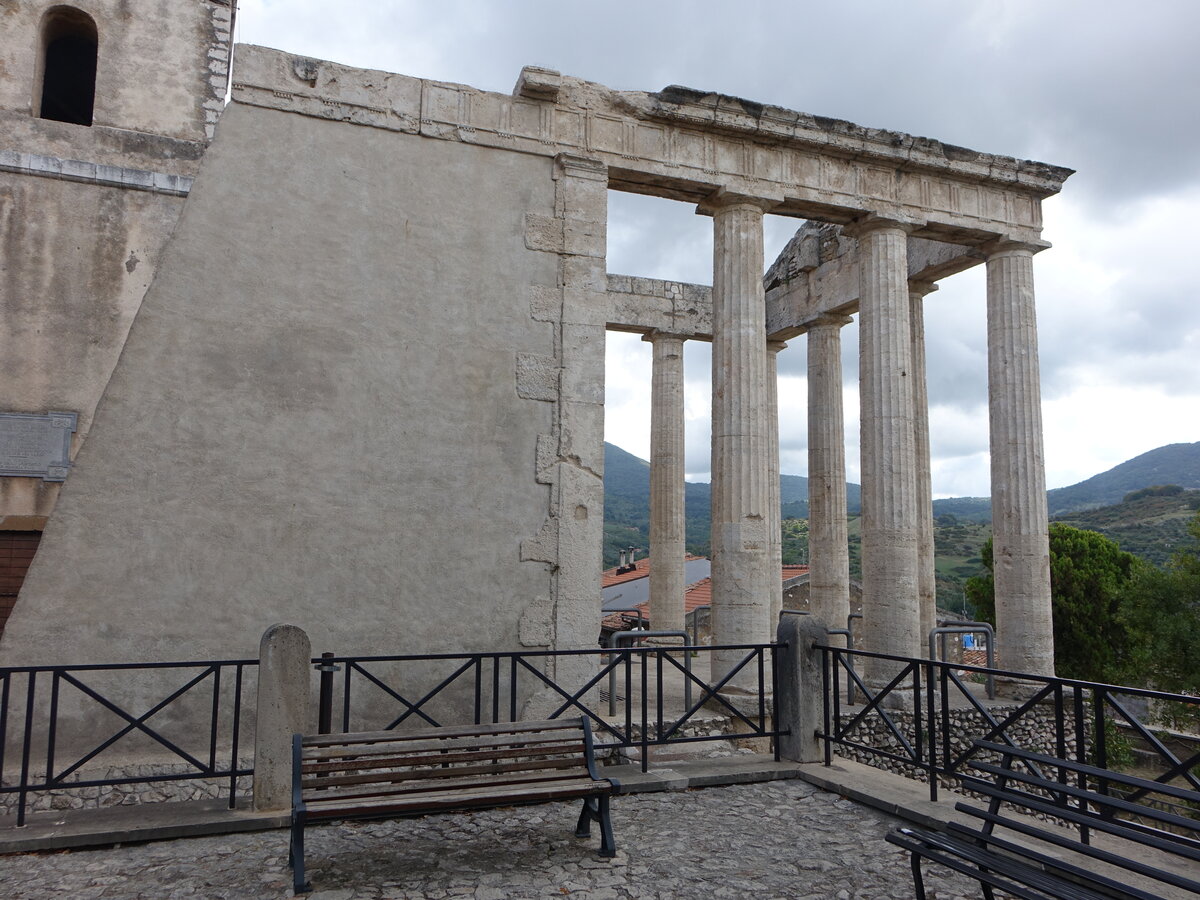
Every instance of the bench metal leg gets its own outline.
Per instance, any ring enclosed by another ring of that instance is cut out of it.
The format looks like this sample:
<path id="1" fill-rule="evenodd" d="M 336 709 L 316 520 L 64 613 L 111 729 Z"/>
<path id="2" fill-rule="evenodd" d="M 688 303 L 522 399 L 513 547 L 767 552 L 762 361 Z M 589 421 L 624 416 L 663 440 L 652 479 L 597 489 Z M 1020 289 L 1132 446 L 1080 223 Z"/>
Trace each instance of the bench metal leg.
<path id="1" fill-rule="evenodd" d="M 293 822 L 289 844 L 289 864 L 293 870 L 293 891 L 295 895 L 312 891 L 311 883 L 305 882 L 304 857 L 304 843 L 303 824 Z"/>
<path id="2" fill-rule="evenodd" d="M 911 867 L 914 879 L 915 895 L 919 900 L 927 900 L 927 896 L 925 892 L 921 867 L 921 857 L 914 851 L 911 855 Z"/>
<path id="3" fill-rule="evenodd" d="M 599 822 L 601 830 L 601 847 L 599 852 L 602 857 L 612 857 L 616 856 L 616 850 L 611 823 L 609 795 L 602 795 L 599 799 Z"/>
<path id="4" fill-rule="evenodd" d="M 593 818 L 598 818 L 596 798 L 585 796 L 575 832 L 575 836 L 581 838 L 586 838 L 590 836 L 590 823 Z"/>
<path id="5" fill-rule="evenodd" d="M 590 836 L 590 824 L 593 819 L 600 824 L 601 834 L 601 844 L 599 855 L 610 858 L 615 856 L 616 850 L 612 831 L 609 798 L 608 794 L 599 796 L 584 798 L 580 815 L 575 832 L 576 837 L 585 838 Z"/>

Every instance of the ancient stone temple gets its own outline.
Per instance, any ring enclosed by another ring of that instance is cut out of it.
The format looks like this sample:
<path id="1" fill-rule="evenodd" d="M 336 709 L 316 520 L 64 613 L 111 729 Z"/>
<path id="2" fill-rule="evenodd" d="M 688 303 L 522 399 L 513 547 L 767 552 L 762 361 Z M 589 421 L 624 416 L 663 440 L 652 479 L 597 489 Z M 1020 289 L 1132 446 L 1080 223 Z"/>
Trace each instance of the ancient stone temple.
<path id="1" fill-rule="evenodd" d="M 933 612 L 928 433 L 923 369 L 922 298 L 943 277 L 986 263 L 997 591 L 1001 646 L 1009 667 L 1048 672 L 1052 658 L 1032 257 L 1042 247 L 1040 206 L 1071 172 L 676 86 L 654 93 L 618 91 L 544 69 L 524 68 L 510 94 L 349 67 L 250 45 L 234 48 L 230 105 L 223 106 L 232 8 L 219 0 L 53 3 L 19 0 L 0 24 L 4 46 L 21 48 L 0 76 L 0 219 L 3 223 L 2 527 L 45 534 L 0 644 L 0 662 L 196 658 L 250 654 L 267 624 L 295 622 L 323 648 L 357 653 L 594 647 L 600 619 L 605 330 L 637 331 L 653 344 L 653 618 L 673 628 L 682 615 L 682 347 L 687 339 L 713 342 L 713 640 L 731 644 L 768 641 L 779 609 L 778 437 L 774 363 L 785 342 L 808 336 L 813 605 L 831 621 L 845 617 L 848 599 L 838 330 L 857 313 L 861 331 L 865 632 L 870 649 L 917 656 Z M 612 275 L 605 264 L 608 191 L 641 192 L 692 204 L 715 228 L 712 287 Z M 764 281 L 763 215 L 808 221 Z M 62 35 L 71 36 L 67 114 L 43 104 Z"/>

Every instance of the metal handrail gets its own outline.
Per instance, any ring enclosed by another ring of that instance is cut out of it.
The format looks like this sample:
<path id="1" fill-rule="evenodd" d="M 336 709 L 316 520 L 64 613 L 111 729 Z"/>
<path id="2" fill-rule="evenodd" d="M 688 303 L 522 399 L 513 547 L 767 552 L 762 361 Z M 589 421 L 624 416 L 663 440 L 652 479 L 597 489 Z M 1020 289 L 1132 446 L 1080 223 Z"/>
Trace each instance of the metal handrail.
<path id="1" fill-rule="evenodd" d="M 230 809 L 237 804 L 237 778 L 253 774 L 251 769 L 238 766 L 243 706 L 244 669 L 260 664 L 256 659 L 168 662 L 0 667 L 0 794 L 17 794 L 17 827 L 24 827 L 30 794 L 51 790 L 177 781 L 197 778 L 228 779 Z M 115 776 L 67 781 L 87 764 L 131 734 L 145 736 L 192 770 L 175 774 Z M 60 699 L 66 687 L 124 722 L 108 737 L 91 735 L 85 745 L 94 747 L 65 763 L 60 758 Z M 109 687 L 103 691 L 90 682 L 87 675 L 105 672 L 136 672 L 199 669 L 180 686 L 164 690 L 163 698 L 139 714 L 127 710 L 125 702 Z M 176 703 L 191 701 L 206 684 L 210 686 L 208 733 L 199 732 L 195 747 L 182 746 L 148 723 L 151 719 Z M 10 721 L 13 711 L 13 687 L 21 676 L 25 678 L 24 704 L 22 712 L 19 776 L 5 777 L 5 752 L 10 743 Z M 222 672 L 233 669 L 232 712 L 222 705 Z M 35 737 L 38 747 L 44 746 L 44 760 L 34 761 Z M 49 677 L 48 700 L 45 691 L 39 692 L 39 684 Z M 228 765 L 220 762 L 228 751 Z"/>
<path id="2" fill-rule="evenodd" d="M 688 634 L 684 631 L 662 630 L 658 631 L 640 630 L 629 630 L 613 633 L 610 638 L 610 649 L 619 650 L 622 639 L 629 638 L 631 645 L 634 640 L 641 641 L 653 637 L 681 637 L 684 645 L 688 644 Z M 691 655 L 690 651 L 684 654 L 685 680 L 685 707 L 690 707 L 692 702 L 691 681 Z M 609 716 L 616 716 L 616 671 L 613 667 L 609 672 Z"/>
<path id="3" fill-rule="evenodd" d="M 962 749 L 963 734 L 950 730 L 951 694 L 958 696 L 982 724 L 979 739 L 1018 746 L 1023 735 L 1024 718 L 1052 708 L 1053 755 L 1064 759 L 1073 744 L 1076 761 L 1106 768 L 1109 751 L 1106 725 L 1111 711 L 1156 753 L 1166 768 L 1158 780 L 1181 778 L 1200 792 L 1200 777 L 1191 770 L 1200 763 L 1200 749 L 1181 758 L 1158 737 L 1153 728 L 1141 722 L 1121 697 L 1138 697 L 1159 703 L 1177 703 L 1200 709 L 1200 698 L 1151 690 L 1003 670 L 955 663 L 819 645 L 815 647 L 823 656 L 824 724 L 818 738 L 824 742 L 826 764 L 830 764 L 833 745 L 840 745 L 924 771 L 928 777 L 931 801 L 937 799 L 938 777 L 954 778 L 968 785 L 977 777 L 967 771 L 977 750 L 967 739 L 968 749 Z M 1030 696 L 995 714 L 977 698 L 959 676 L 959 672 L 973 672 L 1030 685 Z M 885 687 L 872 689 L 848 665 L 855 657 L 895 662 L 899 671 Z M 850 736 L 871 716 L 877 716 L 903 752 L 869 744 Z M 912 737 L 884 707 L 888 695 L 896 691 L 911 692 Z M 864 708 L 842 713 L 840 675 L 844 669 L 868 700 Z"/>
<path id="4" fill-rule="evenodd" d="M 778 737 L 784 733 L 768 721 L 766 697 L 777 691 L 778 670 L 775 654 L 780 644 L 744 644 L 572 650 L 516 651 L 470 654 L 415 654 L 363 657 L 326 655 L 313 660 L 314 664 L 342 666 L 342 706 L 340 731 L 391 730 L 414 717 L 433 727 L 451 723 L 439 722 L 431 701 L 460 681 L 473 681 L 474 723 L 517 721 L 519 714 L 519 678 L 531 679 L 538 690 L 556 693 L 559 706 L 543 717 L 552 719 L 568 713 L 588 716 L 598 737 L 597 750 L 641 746 L 643 771 L 647 765 L 646 748 L 658 745 L 723 740 L 728 737 L 705 735 L 682 737 L 681 730 L 706 705 L 714 706 L 739 724 L 738 737 L 771 738 L 775 755 L 779 759 Z M 585 697 L 619 666 L 624 667 L 627 685 L 632 687 L 632 656 L 641 656 L 642 695 L 639 715 L 635 716 L 632 703 L 626 702 L 623 722 L 590 707 Z M 373 664 L 438 661 L 455 664 L 451 672 L 419 696 L 411 695 L 407 686 L 390 684 L 367 668 Z M 352 683 L 368 682 L 397 704 L 402 711 L 387 725 L 351 723 Z M 599 668 L 586 682 L 565 687 L 558 684 L 535 663 L 548 658 L 596 656 Z M 746 655 L 713 684 L 699 679 L 690 667 L 691 652 L 742 651 Z M 701 696 L 689 700 L 682 714 L 670 722 L 665 718 L 662 687 L 663 671 L 671 666 L 682 675 L 689 698 L 696 685 Z M 757 669 L 758 712 L 739 709 L 723 691 L 725 685 L 748 667 Z M 650 669 L 654 665 L 657 688 L 656 718 L 650 717 Z M 490 680 L 491 704 L 486 704 L 485 684 Z M 641 736 L 635 736 L 635 726 L 640 726 Z M 674 657 L 683 652 L 683 664 Z M 500 702 L 507 693 L 507 705 Z"/>
<path id="5" fill-rule="evenodd" d="M 699 631 L 699 613 L 702 609 L 711 612 L 711 604 L 704 604 L 695 607 L 685 615 L 685 627 L 687 618 L 691 616 L 692 622 L 692 633 L 690 643 L 697 646 L 699 643 L 698 635 Z"/>
<path id="6" fill-rule="evenodd" d="M 957 625 L 936 627 L 929 632 L 929 657 L 934 660 L 938 659 L 936 649 L 940 635 L 941 661 L 948 662 L 946 636 L 950 634 L 983 634 L 985 638 L 986 666 L 989 670 L 995 667 L 995 631 L 989 623 L 981 622 L 964 622 Z M 986 691 L 988 699 L 995 699 L 995 677 L 989 674 L 986 679 Z"/>

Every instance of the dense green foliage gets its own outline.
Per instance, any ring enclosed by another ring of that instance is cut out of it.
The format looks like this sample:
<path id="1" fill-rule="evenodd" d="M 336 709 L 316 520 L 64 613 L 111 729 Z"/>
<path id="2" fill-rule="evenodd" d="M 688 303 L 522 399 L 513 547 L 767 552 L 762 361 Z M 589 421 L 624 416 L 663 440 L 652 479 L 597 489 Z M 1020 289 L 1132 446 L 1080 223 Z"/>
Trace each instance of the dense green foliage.
<path id="1" fill-rule="evenodd" d="M 783 518 L 782 523 L 782 561 L 784 565 L 801 564 L 807 564 L 809 560 L 809 538 L 808 523 L 806 519 L 798 518 Z"/>
<path id="2" fill-rule="evenodd" d="M 1160 690 L 1194 693 L 1200 691 L 1200 512 L 1188 523 L 1189 540 L 1179 548 L 1168 565 L 1163 569 L 1147 567 L 1140 571 L 1129 591 L 1122 612 L 1123 621 L 1132 638 L 1129 678 L 1131 682 L 1152 685 Z"/>
<path id="3" fill-rule="evenodd" d="M 1053 522 L 1049 531 L 1051 577 L 1056 673 L 1063 677 L 1106 682 L 1118 681 L 1130 665 L 1131 638 L 1121 612 L 1124 597 L 1143 564 L 1105 536 Z M 987 574 L 966 580 L 966 592 L 977 614 L 995 625 L 995 605 L 992 542 L 989 538 L 980 554 Z"/>
<path id="4" fill-rule="evenodd" d="M 1056 670 L 1060 676 L 1151 687 L 1162 691 L 1194 693 L 1200 691 L 1200 512 L 1187 523 L 1187 539 L 1178 546 L 1166 568 L 1156 567 L 1123 550 L 1109 537 L 1056 522 L 1050 525 L 1050 546 Z M 988 540 L 981 553 L 987 574 L 967 580 L 966 592 L 978 616 L 995 623 L 992 541 Z M 1133 498 L 1130 504 L 1180 495 L 1162 491 Z"/>

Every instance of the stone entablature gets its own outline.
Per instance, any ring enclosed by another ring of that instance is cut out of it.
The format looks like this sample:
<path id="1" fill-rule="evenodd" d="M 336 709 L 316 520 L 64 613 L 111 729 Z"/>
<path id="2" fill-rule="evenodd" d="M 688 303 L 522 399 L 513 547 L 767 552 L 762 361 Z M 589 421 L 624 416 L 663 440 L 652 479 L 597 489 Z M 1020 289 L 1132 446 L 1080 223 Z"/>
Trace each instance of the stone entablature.
<path id="1" fill-rule="evenodd" d="M 545 156 L 567 153 L 592 156 L 608 166 L 610 188 L 699 202 L 720 190 L 771 201 L 773 213 L 845 224 L 867 213 L 911 223 L 914 235 L 977 246 L 1002 235 L 1017 240 L 1037 240 L 1041 229 L 1040 200 L 1057 192 L 1073 170 L 957 148 L 934 141 L 676 87 L 656 93 L 621 91 L 544 70 L 534 70 L 535 90 L 524 73 L 517 87 L 537 99 L 487 92 L 464 86 L 342 66 L 254 46 L 238 45 L 232 96 L 239 102 L 325 118 Z"/>
<path id="2" fill-rule="evenodd" d="M 859 308 L 859 269 L 856 240 L 842 235 L 840 227 L 807 223 L 789 244 L 765 278 L 767 333 L 771 340 L 786 340 L 803 333 L 824 316 L 854 314 Z M 642 334 L 657 331 L 682 335 L 692 340 L 710 341 L 712 325 L 711 290 L 709 286 L 609 273 L 608 278 L 608 329 Z M 985 254 L 978 250 L 948 243 L 908 237 L 909 282 L 927 284 L 984 262 Z"/>

